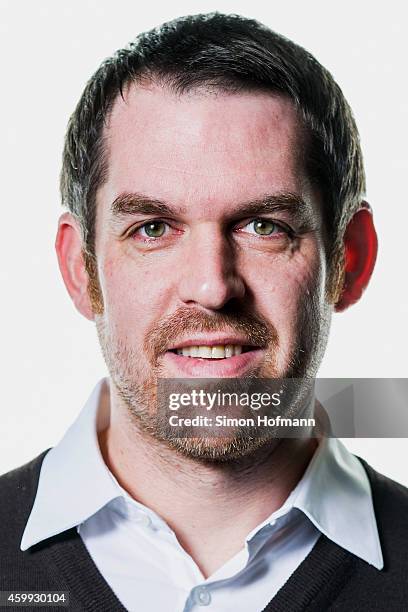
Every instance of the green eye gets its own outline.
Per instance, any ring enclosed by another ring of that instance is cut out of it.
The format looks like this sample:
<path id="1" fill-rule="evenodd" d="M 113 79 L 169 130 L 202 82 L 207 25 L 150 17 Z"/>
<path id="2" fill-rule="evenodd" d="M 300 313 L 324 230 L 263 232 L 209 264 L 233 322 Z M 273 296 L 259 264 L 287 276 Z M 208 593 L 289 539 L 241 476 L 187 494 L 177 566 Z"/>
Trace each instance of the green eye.
<path id="1" fill-rule="evenodd" d="M 151 238 L 158 238 L 162 236 L 165 232 L 166 224 L 162 221 L 154 221 L 144 225 L 143 228 L 146 235 Z"/>
<path id="2" fill-rule="evenodd" d="M 273 233 L 276 228 L 276 224 L 270 221 L 262 219 L 257 219 L 257 220 L 252 221 L 255 232 L 260 235 L 269 235 Z"/>

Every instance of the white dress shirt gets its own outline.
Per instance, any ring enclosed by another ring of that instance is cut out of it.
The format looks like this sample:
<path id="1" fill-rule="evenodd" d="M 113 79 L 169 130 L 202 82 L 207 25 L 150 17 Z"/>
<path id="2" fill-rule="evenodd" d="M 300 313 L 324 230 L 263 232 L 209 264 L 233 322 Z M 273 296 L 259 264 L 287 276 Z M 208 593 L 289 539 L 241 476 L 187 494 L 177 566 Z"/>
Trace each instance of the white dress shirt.
<path id="1" fill-rule="evenodd" d="M 97 432 L 105 429 L 109 422 L 109 380 L 103 378 L 96 386 L 81 413 L 59 443 L 47 453 L 42 466 L 36 498 L 21 541 L 21 550 L 26 550 L 38 542 L 76 526 L 88 551 L 102 575 L 123 605 L 131 612 L 197 612 L 205 608 L 210 612 L 259 612 L 263 609 L 310 552 L 321 533 L 342 547 L 379 569 L 384 567 L 368 478 L 360 462 L 336 439 L 323 437 L 302 478 L 282 506 L 248 534 L 243 542 L 241 551 L 205 580 L 191 556 L 179 545 L 175 534 L 160 516 L 132 498 L 118 483 L 105 464 L 100 451 Z M 220 515 L 220 530 L 224 520 Z"/>

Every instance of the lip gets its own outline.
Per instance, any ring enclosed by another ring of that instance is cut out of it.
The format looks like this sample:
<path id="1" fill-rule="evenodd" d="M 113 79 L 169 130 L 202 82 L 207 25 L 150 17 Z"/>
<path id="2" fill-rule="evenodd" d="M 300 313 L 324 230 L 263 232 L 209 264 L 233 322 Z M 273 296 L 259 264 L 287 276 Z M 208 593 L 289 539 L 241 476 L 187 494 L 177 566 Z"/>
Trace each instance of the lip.
<path id="1" fill-rule="evenodd" d="M 177 341 L 167 349 L 169 350 L 173 350 L 186 347 L 195 346 L 239 345 L 244 346 L 253 346 L 253 344 L 245 338 L 241 337 L 226 336 L 222 335 L 212 336 L 208 334 L 203 335 L 197 335 L 194 337 L 188 337 L 188 339 Z"/>
<path id="2" fill-rule="evenodd" d="M 211 359 L 188 357 L 168 351 L 162 355 L 162 364 L 167 376 L 170 372 L 170 377 L 177 378 L 188 378 L 192 377 L 203 378 L 231 378 L 244 377 L 247 372 L 260 364 L 264 355 L 264 349 L 255 348 L 254 349 L 232 357 L 221 359 Z M 196 344 L 183 344 L 183 346 L 193 346 Z M 232 344 L 240 342 L 227 342 Z"/>

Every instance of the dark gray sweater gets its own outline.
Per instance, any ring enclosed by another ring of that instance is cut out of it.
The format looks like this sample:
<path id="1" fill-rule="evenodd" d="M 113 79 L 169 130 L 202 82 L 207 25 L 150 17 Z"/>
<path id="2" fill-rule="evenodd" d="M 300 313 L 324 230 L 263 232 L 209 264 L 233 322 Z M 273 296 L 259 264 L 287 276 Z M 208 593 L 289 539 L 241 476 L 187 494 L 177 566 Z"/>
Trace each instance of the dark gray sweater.
<path id="1" fill-rule="evenodd" d="M 313 549 L 264 610 L 264 612 L 331 611 L 408 612 L 408 489 L 378 473 L 360 459 L 370 480 L 385 566 L 381 571 L 338 546 L 321 534 Z M 69 591 L 69 608 L 53 607 L 47 610 L 59 610 L 113 612 L 125 610 L 96 567 L 75 528 L 70 529 L 22 552 L 19 547 L 23 532 L 34 501 L 42 461 L 47 451 L 25 465 L 0 477 L 0 591 L 12 590 L 25 591 Z M 20 607 L 19 610 L 38 610 L 47 608 Z M 234 611 L 234 603 L 232 599 L 230 611 Z M 141 604 L 139 612 L 145 612 Z"/>

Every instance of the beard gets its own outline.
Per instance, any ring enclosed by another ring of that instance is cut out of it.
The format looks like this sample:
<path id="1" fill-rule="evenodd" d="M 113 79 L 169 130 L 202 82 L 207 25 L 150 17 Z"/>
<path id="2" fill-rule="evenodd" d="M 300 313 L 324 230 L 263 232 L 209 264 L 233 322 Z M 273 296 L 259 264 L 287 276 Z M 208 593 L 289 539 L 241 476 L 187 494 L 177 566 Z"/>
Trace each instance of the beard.
<path id="1" fill-rule="evenodd" d="M 168 415 L 159 405 L 163 398 L 158 397 L 158 379 L 165 378 L 160 358 L 175 338 L 186 337 L 193 332 L 236 332 L 248 339 L 248 344 L 264 348 L 265 356 L 261 364 L 246 374 L 247 379 L 295 379 L 300 382 L 289 409 L 283 416 L 299 416 L 305 406 L 305 397 L 322 359 L 327 342 L 331 316 L 330 306 L 320 303 L 318 292 L 308 289 L 299 307 L 295 323 L 295 342 L 289 354 L 284 356 L 286 366 L 279 370 L 277 357 L 281 349 L 278 330 L 267 320 L 237 303 L 227 305 L 221 310 L 210 314 L 187 307 L 181 307 L 171 315 L 154 324 L 147 332 L 142 350 L 145 359 L 140 359 L 140 350 L 136 350 L 124 340 L 109 333 L 103 314 L 95 317 L 99 341 L 110 376 L 120 402 L 126 408 L 131 424 L 139 434 L 145 435 L 185 456 L 205 462 L 225 462 L 247 457 L 268 445 L 271 449 L 278 441 L 275 432 L 266 428 L 261 436 L 258 430 L 238 426 L 228 430 L 228 434 L 208 432 L 192 437 L 191 428 L 182 430 L 175 435 L 174 428 L 169 426 Z M 237 379 L 237 389 L 241 381 Z"/>

